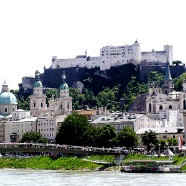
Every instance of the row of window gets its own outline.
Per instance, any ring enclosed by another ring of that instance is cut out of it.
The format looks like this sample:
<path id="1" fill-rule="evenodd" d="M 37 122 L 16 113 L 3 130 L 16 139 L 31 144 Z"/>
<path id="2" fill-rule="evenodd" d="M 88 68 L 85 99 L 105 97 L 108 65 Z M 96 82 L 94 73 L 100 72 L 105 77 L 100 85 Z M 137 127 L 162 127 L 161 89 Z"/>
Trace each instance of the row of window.
<path id="1" fill-rule="evenodd" d="M 39 132 L 46 131 L 54 131 L 54 128 L 49 128 L 45 129 L 39 129 Z"/>
<path id="2" fill-rule="evenodd" d="M 43 126 L 54 125 L 54 123 L 42 123 L 44 124 L 40 123 L 42 124 L 39 123 L 39 126 Z"/>
<path id="3" fill-rule="evenodd" d="M 53 137 L 53 134 L 43 134 L 43 137 Z"/>

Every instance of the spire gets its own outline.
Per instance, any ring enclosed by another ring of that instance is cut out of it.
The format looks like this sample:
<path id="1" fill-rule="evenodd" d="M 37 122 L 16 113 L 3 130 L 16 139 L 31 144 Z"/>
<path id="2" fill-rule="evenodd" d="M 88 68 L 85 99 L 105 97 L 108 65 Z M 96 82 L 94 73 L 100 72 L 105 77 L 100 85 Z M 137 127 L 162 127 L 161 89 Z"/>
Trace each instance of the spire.
<path id="1" fill-rule="evenodd" d="M 39 71 L 36 71 L 35 75 L 35 79 L 34 88 L 42 87 L 42 82 L 40 80 L 40 75 Z"/>
<path id="2" fill-rule="evenodd" d="M 68 89 L 68 84 L 66 82 L 66 76 L 64 71 L 63 70 L 62 80 L 62 84 L 60 85 L 60 89 L 64 90 Z"/>
<path id="3" fill-rule="evenodd" d="M 168 61 L 166 64 L 165 73 L 164 80 L 170 81 L 171 80 L 172 80 L 170 72 L 169 63 Z"/>
<path id="4" fill-rule="evenodd" d="M 9 92 L 8 84 L 6 83 L 6 79 L 5 79 L 3 84 L 2 87 L 1 92 Z"/>
<path id="5" fill-rule="evenodd" d="M 63 71 L 62 80 L 63 84 L 66 83 L 66 78 L 65 71 Z"/>

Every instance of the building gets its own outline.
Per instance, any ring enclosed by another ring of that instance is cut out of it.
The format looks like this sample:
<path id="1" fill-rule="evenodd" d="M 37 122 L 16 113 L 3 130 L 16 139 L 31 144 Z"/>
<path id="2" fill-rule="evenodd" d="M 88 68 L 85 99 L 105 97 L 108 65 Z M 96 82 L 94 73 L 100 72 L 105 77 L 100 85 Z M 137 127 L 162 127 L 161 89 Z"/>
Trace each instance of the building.
<path id="1" fill-rule="evenodd" d="M 183 90 L 179 92 L 175 91 L 174 89 L 174 85 L 170 74 L 169 63 L 167 62 L 165 70 L 165 75 L 164 77 L 162 86 L 159 85 L 155 83 L 154 82 L 149 85 L 149 90 L 147 95 L 143 95 L 143 102 L 142 99 L 137 99 L 133 104 L 130 110 L 130 112 L 131 112 L 139 113 L 144 112 L 151 118 L 155 118 L 156 116 L 157 124 L 159 120 L 159 124 L 155 125 L 159 128 L 170 127 L 186 127 L 186 81 L 183 81 Z M 139 108 L 143 108 L 145 110 L 139 110 Z M 141 97 L 141 95 L 138 96 Z"/>
<path id="2" fill-rule="evenodd" d="M 93 120 L 95 121 L 90 122 L 93 126 L 98 127 L 102 126 L 106 124 L 109 124 L 113 126 L 116 130 L 116 132 L 120 132 L 124 127 L 128 126 L 132 128 L 135 132 L 142 128 L 154 128 L 156 127 L 156 123 L 155 121 L 150 119 L 149 117 L 144 114 L 135 114 L 113 113 L 110 115 L 106 116 L 102 116 L 97 119 Z"/>
<path id="3" fill-rule="evenodd" d="M 24 133 L 29 132 L 36 132 L 36 117 L 31 117 L 29 111 L 27 111 L 20 109 L 18 109 L 12 112 L 12 117 L 8 120 L 4 122 L 5 126 L 5 141 L 6 143 L 11 142 L 18 142 L 22 137 Z"/>
<path id="4" fill-rule="evenodd" d="M 0 122 L 0 143 L 6 142 L 5 141 L 5 122 L 3 121 L 4 122 Z"/>
<path id="5" fill-rule="evenodd" d="M 171 45 L 165 45 L 163 51 L 157 51 L 153 50 L 150 52 L 141 52 L 140 47 L 140 45 L 137 40 L 131 45 L 115 46 L 106 46 L 100 49 L 100 56 L 98 57 L 93 57 L 87 56 L 87 52 L 85 52 L 85 55 L 80 55 L 75 58 L 67 59 L 58 59 L 57 56 L 53 56 L 52 59 L 52 63 L 51 68 L 53 69 L 60 68 L 79 67 L 83 68 L 85 67 L 90 69 L 92 68 L 99 67 L 101 71 L 107 70 L 114 66 L 118 66 L 129 63 L 138 64 L 142 61 L 145 61 L 150 62 L 155 61 L 165 63 L 167 62 L 167 59 L 171 64 L 173 60 L 173 49 Z"/>
<path id="6" fill-rule="evenodd" d="M 64 120 L 67 116 L 67 115 L 71 113 L 72 109 L 72 97 L 69 96 L 69 88 L 67 83 L 66 82 L 66 77 L 65 73 L 63 73 L 62 78 L 62 82 L 59 88 L 59 97 L 54 99 L 53 97 L 48 100 L 48 105 L 47 107 L 46 101 L 47 97 L 46 96 L 43 92 L 43 86 L 40 80 L 40 76 L 39 71 L 36 75 L 33 94 L 30 97 L 30 113 L 32 117 L 37 117 L 36 124 L 36 132 L 38 132 L 44 137 L 50 140 L 51 141 L 55 141 L 55 138 L 59 128 Z"/>
<path id="7" fill-rule="evenodd" d="M 185 138 L 184 127 L 164 127 L 160 128 L 143 128 L 139 129 L 136 133 L 138 137 L 139 145 L 142 146 L 143 146 L 142 139 L 141 140 L 141 135 L 147 131 L 151 130 L 155 132 L 157 135 L 157 140 L 164 140 L 172 138 L 175 138 L 178 142 L 178 139 L 180 136 L 182 140 L 183 138 L 183 144 L 185 144 Z"/>
<path id="8" fill-rule="evenodd" d="M 55 138 L 59 128 L 64 120 L 64 119 L 68 116 L 64 114 L 62 115 L 51 115 L 41 116 L 37 118 L 37 132 L 39 132 L 43 137 L 48 139 L 49 141 L 54 142 L 55 142 Z"/>
<path id="9" fill-rule="evenodd" d="M 6 116 L 10 115 L 13 111 L 17 109 L 17 100 L 15 95 L 9 91 L 8 85 L 6 83 L 6 81 L 5 81 L 2 86 L 0 97 L 0 115 L 2 116 Z"/>

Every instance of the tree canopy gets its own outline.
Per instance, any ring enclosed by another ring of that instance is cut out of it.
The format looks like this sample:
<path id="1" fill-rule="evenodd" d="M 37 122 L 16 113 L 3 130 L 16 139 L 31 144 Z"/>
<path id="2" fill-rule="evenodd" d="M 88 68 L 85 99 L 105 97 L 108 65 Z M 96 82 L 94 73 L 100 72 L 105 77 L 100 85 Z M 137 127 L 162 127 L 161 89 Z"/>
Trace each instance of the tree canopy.
<path id="1" fill-rule="evenodd" d="M 33 142 L 34 143 L 47 143 L 48 141 L 48 139 L 44 138 L 43 138 L 41 134 L 36 132 L 26 132 L 26 134 L 25 132 L 20 140 L 21 143 L 28 142 L 29 143 Z"/>
<path id="2" fill-rule="evenodd" d="M 84 140 L 86 136 L 84 135 L 88 134 L 87 131 L 89 127 L 88 118 L 85 116 L 75 113 L 73 113 L 66 117 L 64 121 L 59 129 L 59 131 L 56 136 L 56 143 L 61 144 L 81 145 L 88 145 L 84 143 L 87 141 L 85 140 Z"/>
<path id="3" fill-rule="evenodd" d="M 138 145 L 138 138 L 136 134 L 133 130 L 133 129 L 127 126 L 125 127 L 118 133 L 118 138 L 117 136 L 118 142 L 121 146 L 126 146 L 124 147 L 130 148 Z"/>
<path id="4" fill-rule="evenodd" d="M 154 131 L 150 130 L 148 131 L 144 131 L 146 132 L 142 133 L 141 138 L 144 146 L 145 145 L 147 147 L 147 151 L 149 151 L 152 146 L 156 146 L 158 141 L 157 140 L 157 135 Z"/>
<path id="5" fill-rule="evenodd" d="M 164 76 L 164 74 L 160 72 L 156 71 L 150 71 L 147 75 L 147 79 L 148 83 L 152 83 L 153 82 L 157 84 L 161 84 L 163 80 Z"/>

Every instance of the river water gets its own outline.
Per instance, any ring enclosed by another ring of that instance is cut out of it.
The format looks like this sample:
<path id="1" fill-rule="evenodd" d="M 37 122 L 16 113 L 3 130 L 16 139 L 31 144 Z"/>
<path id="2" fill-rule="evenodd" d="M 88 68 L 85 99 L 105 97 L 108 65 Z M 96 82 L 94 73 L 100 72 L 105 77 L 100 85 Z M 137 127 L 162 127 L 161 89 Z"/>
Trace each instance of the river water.
<path id="1" fill-rule="evenodd" d="M 0 169 L 0 186 L 186 186 L 186 173 L 170 173 L 148 174 L 142 173 L 144 174 L 134 173 L 122 173 L 118 171 L 72 171 L 50 170 L 39 170 L 17 169 Z"/>

